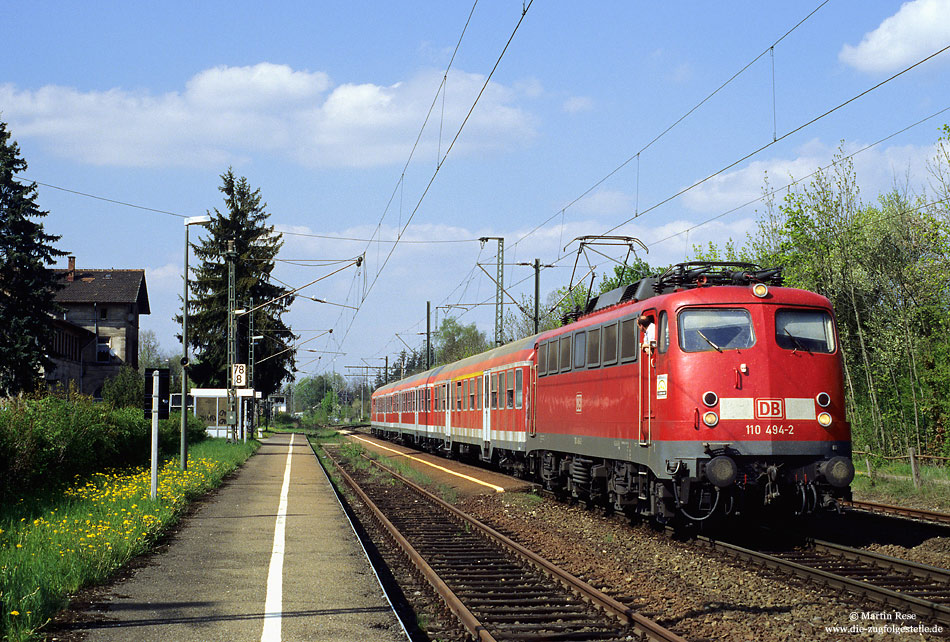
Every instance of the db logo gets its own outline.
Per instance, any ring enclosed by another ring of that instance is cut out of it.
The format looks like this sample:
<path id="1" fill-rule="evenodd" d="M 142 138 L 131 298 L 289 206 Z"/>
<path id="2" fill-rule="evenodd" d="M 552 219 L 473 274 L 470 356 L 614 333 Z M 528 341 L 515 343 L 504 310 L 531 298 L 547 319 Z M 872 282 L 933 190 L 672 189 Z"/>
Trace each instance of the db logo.
<path id="1" fill-rule="evenodd" d="M 756 399 L 756 418 L 769 419 L 776 418 L 780 419 L 784 417 L 783 408 L 783 400 L 779 399 Z"/>

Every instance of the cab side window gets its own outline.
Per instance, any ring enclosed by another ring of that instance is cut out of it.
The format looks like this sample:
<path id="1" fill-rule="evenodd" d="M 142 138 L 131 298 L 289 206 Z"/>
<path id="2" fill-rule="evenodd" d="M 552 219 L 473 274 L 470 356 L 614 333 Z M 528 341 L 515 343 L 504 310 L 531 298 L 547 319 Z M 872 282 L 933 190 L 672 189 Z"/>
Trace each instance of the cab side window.
<path id="1" fill-rule="evenodd" d="M 659 319 L 659 327 L 657 340 L 658 344 L 658 351 L 661 353 L 666 353 L 669 346 L 669 329 L 668 316 L 666 311 L 661 311 Z"/>

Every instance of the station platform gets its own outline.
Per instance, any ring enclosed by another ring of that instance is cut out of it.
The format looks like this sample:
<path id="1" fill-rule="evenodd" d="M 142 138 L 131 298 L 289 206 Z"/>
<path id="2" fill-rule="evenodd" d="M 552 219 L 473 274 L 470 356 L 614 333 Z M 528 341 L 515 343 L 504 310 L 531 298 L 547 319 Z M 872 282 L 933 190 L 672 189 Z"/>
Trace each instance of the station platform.
<path id="1" fill-rule="evenodd" d="M 162 551 L 151 556 L 147 564 L 110 587 L 104 599 L 90 608 L 96 612 L 75 629 L 89 642 L 134 641 L 220 641 L 259 640 L 266 642 L 308 640 L 405 642 L 406 637 L 326 477 L 303 435 L 279 434 L 264 440 L 261 449 L 209 499 L 183 521 Z"/>

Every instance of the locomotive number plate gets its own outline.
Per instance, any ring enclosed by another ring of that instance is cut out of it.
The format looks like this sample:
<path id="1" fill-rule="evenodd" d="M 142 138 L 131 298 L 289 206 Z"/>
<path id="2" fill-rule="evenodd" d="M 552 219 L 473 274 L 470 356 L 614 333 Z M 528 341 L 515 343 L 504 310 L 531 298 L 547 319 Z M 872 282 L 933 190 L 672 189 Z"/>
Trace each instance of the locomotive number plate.
<path id="1" fill-rule="evenodd" d="M 745 428 L 747 435 L 761 435 L 763 434 L 775 437 L 783 437 L 794 436 L 794 426 L 790 424 L 746 424 Z"/>

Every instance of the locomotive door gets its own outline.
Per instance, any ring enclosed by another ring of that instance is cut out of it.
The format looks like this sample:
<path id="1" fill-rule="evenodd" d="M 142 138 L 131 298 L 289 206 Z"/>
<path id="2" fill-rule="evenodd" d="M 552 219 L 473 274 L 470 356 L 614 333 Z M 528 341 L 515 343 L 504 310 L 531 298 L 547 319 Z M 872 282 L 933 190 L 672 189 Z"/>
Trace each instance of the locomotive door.
<path id="1" fill-rule="evenodd" d="M 638 332 L 640 348 L 640 353 L 638 361 L 638 371 L 640 383 L 638 429 L 638 437 L 640 446 L 650 446 L 652 425 L 655 414 L 654 393 L 656 382 L 656 330 L 657 318 L 656 309 L 645 311 L 641 316 L 641 320 L 646 319 L 646 323 L 639 323 Z"/>
<path id="2" fill-rule="evenodd" d="M 484 372 L 483 381 L 482 422 L 483 457 L 488 457 L 490 446 L 491 415 L 490 400 L 490 374 Z"/>

